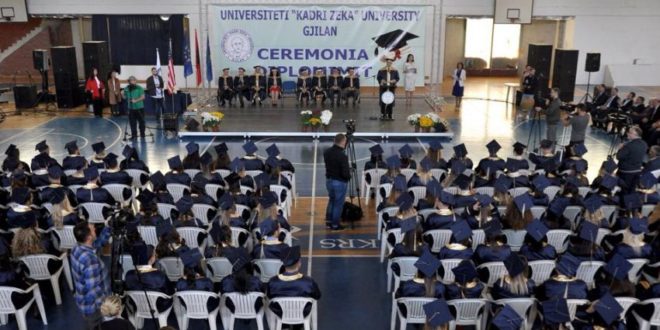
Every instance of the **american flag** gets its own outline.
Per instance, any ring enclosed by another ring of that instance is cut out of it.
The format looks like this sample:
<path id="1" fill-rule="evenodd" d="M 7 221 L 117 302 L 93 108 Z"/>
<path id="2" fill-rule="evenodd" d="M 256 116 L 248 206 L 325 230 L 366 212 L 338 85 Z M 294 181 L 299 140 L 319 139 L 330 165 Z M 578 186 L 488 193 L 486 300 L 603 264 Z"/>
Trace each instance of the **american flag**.
<path id="1" fill-rule="evenodd" d="M 171 93 L 169 94 L 174 94 L 174 92 L 176 88 L 176 79 L 174 69 L 173 59 L 172 46 L 172 41 L 170 38 L 169 42 L 168 61 L 168 69 L 167 90 Z"/>

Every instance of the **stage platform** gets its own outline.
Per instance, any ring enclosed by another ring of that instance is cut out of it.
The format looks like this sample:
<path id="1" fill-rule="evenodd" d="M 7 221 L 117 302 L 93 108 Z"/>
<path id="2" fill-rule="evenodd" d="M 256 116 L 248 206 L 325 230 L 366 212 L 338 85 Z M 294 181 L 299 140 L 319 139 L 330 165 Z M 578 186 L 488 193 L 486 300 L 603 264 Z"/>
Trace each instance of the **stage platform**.
<path id="1" fill-rule="evenodd" d="M 434 111 L 423 96 L 414 97 L 411 105 L 406 105 L 404 97 L 398 97 L 393 113 L 394 121 L 379 121 L 380 111 L 377 95 L 363 95 L 359 104 L 342 105 L 335 107 L 331 107 L 329 101 L 320 107 L 312 104 L 308 107 L 300 107 L 292 97 L 285 97 L 277 107 L 272 107 L 268 98 L 262 106 L 246 105 L 243 109 L 237 106 L 229 107 L 220 107 L 214 104 L 215 100 L 207 101 L 211 104 L 203 107 L 197 111 L 221 111 L 224 115 L 219 132 L 187 131 L 183 127 L 179 132 L 179 137 L 183 138 L 192 137 L 240 137 L 244 138 L 259 137 L 301 137 L 316 138 L 333 136 L 339 132 L 346 132 L 345 120 L 355 120 L 356 124 L 355 137 L 383 138 L 381 139 L 404 137 L 434 137 L 453 138 L 454 132 L 438 133 L 434 132 L 424 133 L 415 132 L 413 127 L 406 120 L 409 115 L 416 113 L 424 114 Z M 320 111 L 326 109 L 333 111 L 333 117 L 327 129 L 320 128 L 318 132 L 303 131 L 299 113 L 304 110 L 316 110 Z M 437 113 L 443 118 L 448 119 L 456 116 L 446 111 Z M 195 112 L 187 112 L 183 116 L 191 115 Z M 188 110 L 194 109 L 196 105 L 191 105 Z"/>

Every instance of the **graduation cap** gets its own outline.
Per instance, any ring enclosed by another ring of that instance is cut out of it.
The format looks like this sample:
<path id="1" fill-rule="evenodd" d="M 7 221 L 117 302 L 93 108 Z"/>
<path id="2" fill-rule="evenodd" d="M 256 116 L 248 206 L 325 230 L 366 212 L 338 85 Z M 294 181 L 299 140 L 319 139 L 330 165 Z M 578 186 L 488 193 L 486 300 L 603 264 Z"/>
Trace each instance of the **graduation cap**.
<path id="1" fill-rule="evenodd" d="M 451 270 L 455 276 L 456 282 L 463 284 L 467 283 L 478 277 L 477 271 L 474 263 L 470 260 L 464 260 L 459 263 L 460 264 Z"/>
<path id="2" fill-rule="evenodd" d="M 140 266 L 144 265 L 148 265 L 150 260 L 153 253 L 153 248 L 151 248 L 145 244 L 134 244 L 131 249 L 131 256 L 133 260 L 134 265 Z"/>
<path id="3" fill-rule="evenodd" d="M 423 171 L 427 172 L 431 169 L 433 165 L 432 161 L 428 157 L 424 157 L 420 162 L 420 167 Z"/>
<path id="4" fill-rule="evenodd" d="M 595 309 L 597 314 L 598 314 L 607 326 L 611 325 L 614 321 L 618 319 L 623 310 L 622 306 L 617 302 L 610 292 L 606 292 L 595 304 Z"/>
<path id="5" fill-rule="evenodd" d="M 5 153 L 5 155 L 9 156 L 9 155 L 13 154 L 18 150 L 16 146 L 14 144 L 10 144 L 6 150 Z"/>
<path id="6" fill-rule="evenodd" d="M 190 154 L 200 151 L 199 150 L 199 145 L 196 143 L 191 141 L 186 145 L 186 149 L 189 155 Z"/>
<path id="7" fill-rule="evenodd" d="M 202 174 L 201 176 L 197 176 L 191 183 L 192 188 L 194 188 L 197 192 L 198 193 L 205 194 L 205 188 L 209 181 Z"/>
<path id="8" fill-rule="evenodd" d="M 117 160 L 118 156 L 117 155 L 113 153 L 108 153 L 104 159 L 104 163 L 110 168 L 116 167 L 118 163 Z"/>
<path id="9" fill-rule="evenodd" d="M 165 187 L 166 184 L 164 175 L 159 170 L 151 175 L 150 180 L 153 186 L 154 190 L 155 191 L 161 188 Z"/>
<path id="10" fill-rule="evenodd" d="M 175 170 L 182 167 L 182 162 L 179 155 L 176 155 L 176 156 L 169 158 L 168 161 L 169 168 L 172 170 Z"/>
<path id="11" fill-rule="evenodd" d="M 50 166 L 47 171 L 50 178 L 58 179 L 60 178 L 65 174 L 60 166 Z"/>
<path id="12" fill-rule="evenodd" d="M 495 181 L 494 184 L 494 188 L 496 192 L 502 192 L 506 193 L 511 186 L 512 184 L 512 180 L 504 175 L 500 175 Z"/>
<path id="13" fill-rule="evenodd" d="M 156 197 L 154 193 L 147 189 L 145 189 L 140 192 L 140 194 L 135 198 L 142 204 L 140 205 L 145 206 L 151 203 Z"/>
<path id="14" fill-rule="evenodd" d="M 440 194 L 439 199 L 443 204 L 452 206 L 453 205 L 455 204 L 455 200 L 454 195 L 450 193 L 445 190 L 441 190 L 443 191 Z"/>
<path id="15" fill-rule="evenodd" d="M 407 184 L 406 180 L 404 176 L 401 175 L 396 177 L 395 178 L 392 185 L 393 185 L 393 189 L 397 191 L 404 192 L 407 190 Z"/>
<path id="16" fill-rule="evenodd" d="M 91 146 L 95 153 L 98 154 L 102 153 L 105 149 L 106 148 L 104 143 L 103 142 L 100 142 L 96 143 L 91 145 Z"/>
<path id="17" fill-rule="evenodd" d="M 639 195 L 635 193 L 631 193 L 633 194 L 628 194 L 623 196 L 623 205 L 625 210 L 632 210 L 641 208 L 643 204 L 640 195 Z"/>
<path id="18" fill-rule="evenodd" d="M 611 174 L 613 174 L 617 167 L 617 164 L 611 159 L 609 159 L 603 162 L 601 167 L 608 173 Z"/>
<path id="19" fill-rule="evenodd" d="M 451 226 L 452 236 L 456 242 L 461 242 L 472 237 L 472 231 L 467 221 L 463 220 L 460 220 L 456 222 Z"/>
<path id="20" fill-rule="evenodd" d="M 92 181 L 98 178 L 99 175 L 98 170 L 96 167 L 90 167 L 84 170 L 84 172 L 85 180 L 90 181 Z"/>
<path id="21" fill-rule="evenodd" d="M 510 277 L 515 277 L 524 272 L 527 267 L 526 260 L 521 257 L 516 253 L 512 252 L 503 262 L 507 270 Z"/>
<path id="22" fill-rule="evenodd" d="M 179 212 L 182 213 L 186 213 L 191 210 L 192 207 L 194 203 L 191 197 L 187 195 L 185 195 L 179 199 L 176 203 L 176 207 Z"/>
<path id="23" fill-rule="evenodd" d="M 559 259 L 556 265 L 555 269 L 560 273 L 567 276 L 571 277 L 575 277 L 580 264 L 580 260 L 574 256 L 569 253 L 564 253 Z"/>
<path id="24" fill-rule="evenodd" d="M 198 248 L 191 248 L 180 254 L 180 257 L 185 267 L 190 268 L 194 268 L 198 266 L 199 266 L 200 262 L 203 258 Z"/>
<path id="25" fill-rule="evenodd" d="M 465 157 L 467 154 L 467 150 L 464 144 L 462 143 L 458 145 L 455 145 L 453 148 L 454 152 L 457 157 Z"/>
<path id="26" fill-rule="evenodd" d="M 604 177 L 603 175 L 601 182 L 600 181 L 600 186 L 606 189 L 611 190 L 616 186 L 618 181 L 617 178 L 611 175 L 605 175 Z"/>
<path id="27" fill-rule="evenodd" d="M 498 152 L 501 148 L 501 146 L 494 138 L 493 140 L 489 142 L 486 146 L 490 154 L 494 154 Z"/>
<path id="28" fill-rule="evenodd" d="M 486 194 L 479 194 L 475 195 L 477 201 L 480 203 L 481 207 L 484 207 L 492 204 L 494 200 L 492 197 Z"/>
<path id="29" fill-rule="evenodd" d="M 442 187 L 438 181 L 434 179 L 435 180 L 430 180 L 427 184 L 427 193 L 436 198 L 439 198 L 442 191 Z"/>
<path id="30" fill-rule="evenodd" d="M 381 155 L 385 152 L 384 151 L 380 145 L 378 144 L 375 145 L 369 148 L 369 150 L 372 156 L 376 156 Z"/>
<path id="31" fill-rule="evenodd" d="M 226 253 L 226 257 L 232 265 L 232 272 L 236 272 L 242 269 L 246 266 L 250 264 L 250 257 L 245 249 L 233 249 L 233 253 Z"/>
<path id="32" fill-rule="evenodd" d="M 130 146 L 131 145 L 126 145 L 123 149 L 122 151 L 122 155 L 127 159 L 131 158 L 134 155 L 135 149 Z"/>
<path id="33" fill-rule="evenodd" d="M 224 211 L 231 209 L 234 205 L 235 204 L 233 198 L 230 193 L 224 193 L 220 198 L 218 202 L 219 208 Z"/>
<path id="34" fill-rule="evenodd" d="M 255 182 L 258 189 L 262 189 L 266 187 L 270 186 L 271 180 L 270 175 L 264 172 L 253 178 Z"/>
<path id="35" fill-rule="evenodd" d="M 487 237 L 494 237 L 498 236 L 502 234 L 502 229 L 503 227 L 500 221 L 496 219 L 493 219 L 483 224 L 483 229 Z"/>
<path id="36" fill-rule="evenodd" d="M 551 185 L 550 181 L 544 176 L 542 175 L 537 175 L 532 182 L 533 185 L 536 191 L 542 191 L 547 187 Z"/>
<path id="37" fill-rule="evenodd" d="M 399 221 L 400 228 L 402 233 L 407 233 L 413 231 L 415 231 L 417 227 L 417 220 L 416 216 L 413 216 L 406 219 Z"/>
<path id="38" fill-rule="evenodd" d="M 399 157 L 395 155 L 391 155 L 393 156 L 388 157 L 386 161 L 388 167 L 391 168 L 398 168 L 401 166 L 401 162 Z"/>
<path id="39" fill-rule="evenodd" d="M 398 151 L 399 151 L 399 155 L 403 158 L 410 158 L 414 152 L 414 151 L 410 146 L 409 144 L 405 144 L 405 145 L 401 147 Z"/>
<path id="40" fill-rule="evenodd" d="M 65 149 L 71 154 L 75 153 L 78 150 L 77 141 L 75 140 L 68 142 L 65 145 Z"/>
<path id="41" fill-rule="evenodd" d="M 214 145 L 214 149 L 218 155 L 225 154 L 227 153 L 228 149 L 227 145 L 224 142 L 219 144 L 215 146 Z"/>
<path id="42" fill-rule="evenodd" d="M 422 253 L 418 259 L 414 264 L 415 267 L 422 273 L 423 273 L 426 278 L 433 278 L 441 265 L 441 263 L 438 258 L 433 255 L 428 248 L 422 251 Z"/>
<path id="43" fill-rule="evenodd" d="M 272 236 L 272 235 L 278 228 L 278 223 L 269 217 L 269 218 L 264 219 L 260 224 L 259 222 L 259 227 L 262 237 L 267 236 Z"/>
<path id="44" fill-rule="evenodd" d="M 258 149 L 254 142 L 250 141 L 249 141 L 242 146 L 243 149 L 247 155 L 251 155 L 255 153 Z"/>
<path id="45" fill-rule="evenodd" d="M 429 326 L 434 327 L 438 327 L 448 323 L 454 319 L 451 313 L 448 305 L 444 299 L 438 299 L 431 302 L 424 304 L 423 307 L 426 316 L 426 320 Z"/>
<path id="46" fill-rule="evenodd" d="M 633 266 L 628 260 L 619 254 L 615 252 L 612 256 L 608 262 L 603 268 L 605 272 L 606 272 L 614 278 L 619 280 L 623 280 L 623 279 L 628 277 L 628 273 Z"/>
<path id="47" fill-rule="evenodd" d="M 658 179 L 650 172 L 645 172 L 640 176 L 639 180 L 639 184 L 640 188 L 645 189 L 651 189 L 658 183 Z"/>
<path id="48" fill-rule="evenodd" d="M 414 201 L 413 197 L 409 194 L 407 193 L 403 193 L 396 199 L 396 203 L 399 208 L 399 211 L 402 212 L 406 211 L 412 208 L 413 206 Z"/>
<path id="49" fill-rule="evenodd" d="M 521 151 L 527 148 L 527 146 L 519 142 L 515 142 L 513 145 L 513 147 L 515 150 L 519 150 Z"/>
<path id="50" fill-rule="evenodd" d="M 457 160 L 455 160 L 452 162 L 451 169 L 452 174 L 459 175 L 463 173 L 466 169 L 466 168 L 465 164 L 461 161 Z"/>
<path id="51" fill-rule="evenodd" d="M 648 224 L 647 220 L 643 218 L 634 217 L 629 220 L 629 228 L 630 232 L 636 235 L 648 233 Z"/>
<path id="52" fill-rule="evenodd" d="M 66 196 L 66 193 L 65 188 L 54 188 L 50 194 L 50 197 L 49 202 L 54 205 L 62 202 Z"/>
<path id="53" fill-rule="evenodd" d="M 156 232 L 158 237 L 162 237 L 174 231 L 175 231 L 175 229 L 169 221 L 161 221 L 157 223 L 156 228 Z"/>
<path id="54" fill-rule="evenodd" d="M 414 34 L 404 31 L 400 29 L 397 29 L 371 38 L 378 46 L 378 47 L 393 51 L 398 50 L 408 45 L 407 42 L 414 39 L 418 38 L 418 36 Z M 374 54 L 378 56 L 378 48 L 376 48 Z"/>
<path id="55" fill-rule="evenodd" d="M 471 178 L 470 177 L 463 174 L 461 174 L 454 180 L 454 184 L 460 188 L 462 190 L 468 190 L 471 182 Z"/>
<path id="56" fill-rule="evenodd" d="M 207 166 L 211 164 L 213 160 L 213 156 L 207 151 L 208 152 L 204 152 L 200 158 L 200 160 L 201 164 Z"/>
<path id="57" fill-rule="evenodd" d="M 552 148 L 553 144 L 553 142 L 549 140 L 545 139 L 540 142 L 540 147 L 544 149 L 548 149 Z"/>
<path id="58" fill-rule="evenodd" d="M 280 156 L 280 151 L 276 144 L 272 143 L 266 150 L 266 151 L 269 157 L 277 157 L 279 154 Z"/>
<path id="59" fill-rule="evenodd" d="M 586 210 L 587 210 L 591 213 L 593 213 L 600 209 L 602 205 L 602 201 L 600 196 L 595 195 L 591 195 L 591 196 L 584 200 L 584 205 Z"/>
<path id="60" fill-rule="evenodd" d="M 571 321 L 567 303 L 566 299 L 560 298 L 558 299 L 552 299 L 541 302 L 543 319 L 545 324 L 562 324 Z"/>
<path id="61" fill-rule="evenodd" d="M 499 330 L 520 330 L 523 320 L 517 312 L 509 305 L 505 305 L 495 316 L 492 321 L 492 324 Z"/>
<path id="62" fill-rule="evenodd" d="M 587 162 L 582 160 L 583 161 L 578 161 L 574 164 L 576 172 L 579 173 L 583 173 L 587 170 L 587 166 L 588 166 Z"/>
<path id="63" fill-rule="evenodd" d="M 271 156 L 266 159 L 266 165 L 268 165 L 271 169 L 275 168 L 280 167 L 280 162 L 276 157 L 272 156 Z"/>
<path id="64" fill-rule="evenodd" d="M 569 204 L 569 200 L 568 198 L 558 197 L 560 198 L 555 198 L 550 204 L 547 210 L 558 216 L 562 215 L 565 210 Z"/>
<path id="65" fill-rule="evenodd" d="M 30 196 L 30 192 L 29 188 L 25 187 L 17 187 L 12 189 L 11 196 L 11 201 L 18 204 L 22 205 L 26 204 Z"/>
<path id="66" fill-rule="evenodd" d="M 598 234 L 598 226 L 588 221 L 584 221 L 580 224 L 579 233 L 579 237 L 583 239 L 591 242 L 595 242 Z"/>
<path id="67" fill-rule="evenodd" d="M 514 202 L 517 208 L 524 214 L 526 210 L 530 210 L 533 205 L 533 200 L 529 194 L 530 193 L 524 193 L 515 198 L 514 197 Z"/>
<path id="68" fill-rule="evenodd" d="M 278 202 L 277 200 L 277 196 L 272 192 L 271 192 L 259 198 L 259 202 L 261 206 L 265 209 L 267 209 L 274 205 Z"/>
<path id="69" fill-rule="evenodd" d="M 42 140 L 42 141 L 38 143 L 35 147 L 35 150 L 38 150 L 39 152 L 43 152 L 49 148 L 49 147 L 46 142 L 46 140 Z"/>
<path id="70" fill-rule="evenodd" d="M 282 260 L 283 262 L 284 267 L 290 267 L 294 265 L 300 260 L 301 256 L 301 250 L 300 246 L 293 246 L 285 249 Z"/>
<path id="71" fill-rule="evenodd" d="M 587 149 L 585 145 L 581 143 L 573 146 L 573 150 L 575 155 L 579 157 L 581 157 L 585 154 L 587 153 Z"/>
<path id="72" fill-rule="evenodd" d="M 549 230 L 546 225 L 542 223 L 539 219 L 535 219 L 525 227 L 528 235 L 537 242 L 541 242 L 546 235 Z"/>
<path id="73" fill-rule="evenodd" d="M 444 148 L 439 140 L 432 140 L 429 144 L 429 148 L 433 150 L 441 150 Z"/>
<path id="74" fill-rule="evenodd" d="M 229 167 L 232 171 L 236 173 L 239 172 L 244 169 L 244 165 L 242 160 L 240 158 L 236 157 L 230 162 Z"/>

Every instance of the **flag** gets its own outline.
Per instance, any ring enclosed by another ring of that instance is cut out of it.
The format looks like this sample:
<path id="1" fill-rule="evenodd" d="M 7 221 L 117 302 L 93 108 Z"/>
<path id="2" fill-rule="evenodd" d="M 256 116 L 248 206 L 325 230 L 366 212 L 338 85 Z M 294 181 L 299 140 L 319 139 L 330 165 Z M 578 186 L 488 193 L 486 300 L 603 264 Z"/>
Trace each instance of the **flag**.
<path id="1" fill-rule="evenodd" d="M 156 66 L 157 74 L 160 75 L 161 75 L 161 63 L 159 54 L 159 50 L 160 49 L 156 48 L 156 58 L 157 56 L 156 62 Z"/>
<path id="2" fill-rule="evenodd" d="M 196 77 L 196 85 L 198 86 L 202 83 L 202 79 L 200 53 L 198 40 L 197 31 L 195 28 L 195 45 L 196 57 L 195 61 Z"/>
<path id="3" fill-rule="evenodd" d="M 208 34 L 207 35 L 206 56 L 206 78 L 209 83 L 209 88 L 213 78 L 213 71 L 211 57 L 210 42 Z"/>
<path id="4" fill-rule="evenodd" d="M 168 61 L 168 69 L 167 90 L 171 93 L 169 94 L 174 94 L 174 92 L 176 88 L 176 80 L 175 76 L 173 59 L 172 46 L 172 42 L 170 38 L 169 42 Z"/>
<path id="5" fill-rule="evenodd" d="M 187 77 L 193 74 L 193 69 L 191 57 L 190 41 L 189 34 L 189 23 L 188 19 L 184 18 L 183 23 L 183 45 L 184 67 L 184 77 Z"/>

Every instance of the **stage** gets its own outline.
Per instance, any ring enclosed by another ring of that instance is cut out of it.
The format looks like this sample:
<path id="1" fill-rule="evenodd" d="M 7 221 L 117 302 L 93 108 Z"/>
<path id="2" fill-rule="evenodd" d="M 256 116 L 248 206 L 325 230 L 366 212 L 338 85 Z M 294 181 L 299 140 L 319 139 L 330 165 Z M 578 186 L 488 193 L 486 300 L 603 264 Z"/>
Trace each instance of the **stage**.
<path id="1" fill-rule="evenodd" d="M 237 106 L 229 107 L 219 107 L 214 99 L 207 98 L 206 105 L 196 109 L 197 105 L 192 104 L 184 115 L 184 121 L 189 115 L 201 122 L 195 111 L 221 111 L 224 116 L 218 132 L 209 132 L 199 131 L 187 131 L 182 126 L 179 132 L 180 138 L 193 137 L 304 137 L 315 138 L 333 136 L 338 132 L 346 132 L 345 120 L 355 120 L 356 124 L 355 136 L 386 139 L 392 137 L 436 137 L 451 138 L 455 135 L 452 131 L 442 133 L 432 132 L 415 132 L 415 128 L 407 122 L 407 117 L 413 113 L 425 114 L 434 111 L 427 99 L 421 96 L 414 97 L 411 105 L 406 105 L 403 95 L 397 97 L 396 103 L 393 113 L 394 121 L 379 121 L 380 111 L 377 95 L 362 95 L 360 103 L 353 106 L 352 104 L 331 107 L 329 101 L 325 101 L 325 106 L 317 106 L 312 103 L 309 107 L 301 107 L 296 104 L 295 98 L 289 96 L 280 100 L 281 104 L 276 107 L 271 106 L 269 98 L 261 106 L 245 105 L 244 109 Z M 333 112 L 333 117 L 327 128 L 320 128 L 316 131 L 304 131 L 301 122 L 300 112 L 304 110 L 320 111 L 327 109 Z M 456 116 L 445 111 L 436 113 L 446 119 Z"/>

